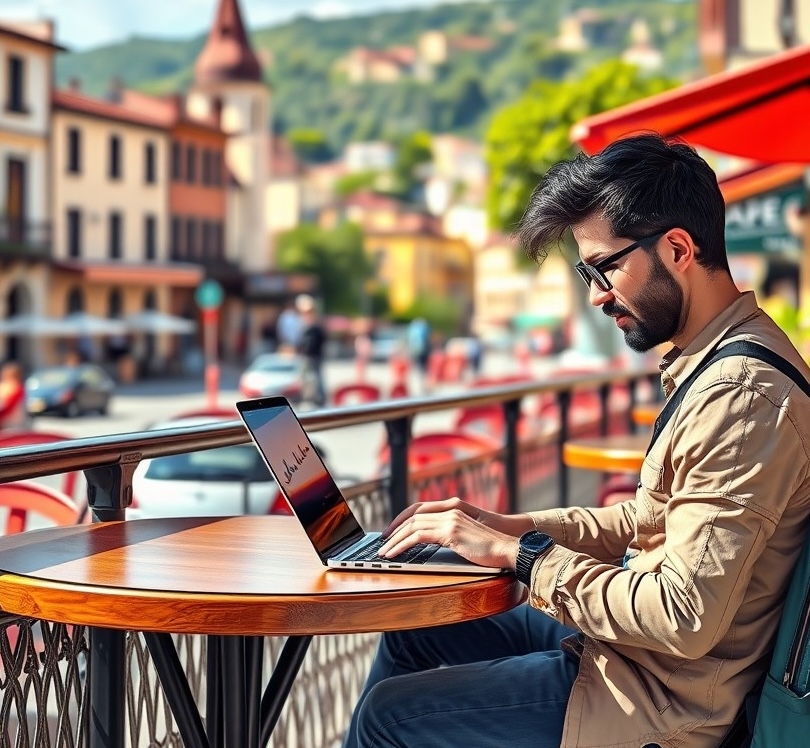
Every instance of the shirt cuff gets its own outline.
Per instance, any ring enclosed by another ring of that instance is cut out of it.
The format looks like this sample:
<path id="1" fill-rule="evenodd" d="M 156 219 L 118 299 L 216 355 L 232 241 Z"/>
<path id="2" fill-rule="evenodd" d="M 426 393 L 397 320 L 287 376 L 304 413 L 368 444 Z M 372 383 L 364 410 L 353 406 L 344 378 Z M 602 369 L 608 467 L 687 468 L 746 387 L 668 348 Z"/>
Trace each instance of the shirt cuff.
<path id="1" fill-rule="evenodd" d="M 560 599 L 557 590 L 561 574 L 577 553 L 567 548 L 555 544 L 539 559 L 535 563 L 532 569 L 529 599 L 531 605 L 553 617 L 562 620 L 563 613 L 558 607 Z"/>

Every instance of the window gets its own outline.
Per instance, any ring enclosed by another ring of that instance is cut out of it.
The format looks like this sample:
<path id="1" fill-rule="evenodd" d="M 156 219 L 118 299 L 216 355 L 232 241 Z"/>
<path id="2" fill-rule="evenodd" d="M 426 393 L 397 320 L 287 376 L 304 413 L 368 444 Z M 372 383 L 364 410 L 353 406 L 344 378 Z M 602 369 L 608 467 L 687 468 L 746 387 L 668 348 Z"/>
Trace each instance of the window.
<path id="1" fill-rule="evenodd" d="M 193 184 L 196 180 L 196 163 L 197 157 L 196 148 L 192 145 L 188 145 L 186 152 L 186 181 Z"/>
<path id="2" fill-rule="evenodd" d="M 212 183 L 211 166 L 211 152 L 207 149 L 202 150 L 202 182 L 204 185 L 208 185 Z"/>
<path id="3" fill-rule="evenodd" d="M 171 255 L 173 260 L 178 260 L 183 257 L 182 236 L 182 219 L 174 215 L 171 220 Z"/>
<path id="4" fill-rule="evenodd" d="M 24 99 L 25 69 L 25 62 L 23 58 L 15 55 L 9 55 L 7 62 L 7 97 L 6 107 L 8 111 L 23 113 L 27 112 Z"/>
<path id="5" fill-rule="evenodd" d="M 153 184 L 157 181 L 156 174 L 156 148 L 154 143 L 150 142 L 145 144 L 144 155 L 144 181 L 148 184 Z"/>
<path id="6" fill-rule="evenodd" d="M 78 128 L 72 127 L 67 130 L 67 172 L 77 174 L 81 172 L 81 133 Z"/>
<path id="7" fill-rule="evenodd" d="M 122 214 L 116 211 L 109 213 L 109 232 L 108 255 L 111 259 L 120 259 L 122 255 Z"/>
<path id="8" fill-rule="evenodd" d="M 122 171 L 121 164 L 122 156 L 121 152 L 122 148 L 120 136 L 112 135 L 109 141 L 109 175 L 110 179 L 120 179 L 122 175 Z"/>
<path id="9" fill-rule="evenodd" d="M 215 256 L 219 258 L 224 258 L 224 227 L 221 221 L 215 224 L 215 231 L 214 246 Z"/>
<path id="10" fill-rule="evenodd" d="M 82 218 L 80 210 L 74 208 L 67 211 L 67 247 L 68 257 L 75 258 L 81 257 L 81 218 Z"/>
<path id="11" fill-rule="evenodd" d="M 197 226 L 195 220 L 189 217 L 186 222 L 186 245 L 185 250 L 186 257 L 191 258 L 196 257 L 197 253 L 197 249 L 196 245 L 197 241 L 196 237 L 197 231 Z"/>
<path id="12" fill-rule="evenodd" d="M 171 177 L 173 181 L 180 181 L 182 178 L 182 148 L 179 142 L 173 142 L 171 150 Z"/>
<path id="13" fill-rule="evenodd" d="M 213 184 L 220 187 L 223 183 L 222 162 L 222 151 L 213 151 L 212 156 Z"/>
<path id="14" fill-rule="evenodd" d="M 157 223 L 155 215 L 146 215 L 144 221 L 144 255 L 146 260 L 156 260 L 156 227 Z"/>

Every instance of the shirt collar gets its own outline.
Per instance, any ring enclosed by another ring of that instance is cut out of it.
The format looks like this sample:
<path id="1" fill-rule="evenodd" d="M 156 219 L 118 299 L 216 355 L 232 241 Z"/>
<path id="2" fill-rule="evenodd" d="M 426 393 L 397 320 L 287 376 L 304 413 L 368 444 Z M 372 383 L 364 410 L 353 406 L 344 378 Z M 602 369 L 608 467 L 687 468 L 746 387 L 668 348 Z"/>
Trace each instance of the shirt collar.
<path id="1" fill-rule="evenodd" d="M 708 324 L 682 351 L 675 346 L 664 355 L 659 366 L 662 373 L 662 385 L 667 396 L 687 377 L 691 374 L 707 354 L 714 347 L 736 327 L 757 315 L 760 311 L 753 291 L 747 291 Z"/>

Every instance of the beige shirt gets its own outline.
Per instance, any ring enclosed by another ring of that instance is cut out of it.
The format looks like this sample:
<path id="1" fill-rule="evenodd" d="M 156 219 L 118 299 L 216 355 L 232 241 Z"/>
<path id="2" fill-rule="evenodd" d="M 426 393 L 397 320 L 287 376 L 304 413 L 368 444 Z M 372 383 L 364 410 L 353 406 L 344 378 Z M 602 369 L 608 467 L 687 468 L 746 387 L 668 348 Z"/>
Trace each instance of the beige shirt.
<path id="1" fill-rule="evenodd" d="M 649 743 L 687 748 L 716 748 L 747 693 L 767 669 L 789 576 L 801 549 L 810 511 L 810 400 L 787 376 L 760 360 L 735 356 L 716 362 L 700 375 L 644 460 L 635 500 L 604 508 L 551 510 L 534 513 L 538 526 L 558 542 L 533 570 L 530 603 L 586 635 L 580 669 L 568 705 L 561 748 L 639 748 Z M 760 343 L 784 357 L 810 380 L 810 370 L 779 328 L 757 306 L 753 293 L 747 292 L 703 330 L 685 350 L 665 363 L 662 379 L 667 396 L 684 381 L 717 342 L 745 339 Z"/>

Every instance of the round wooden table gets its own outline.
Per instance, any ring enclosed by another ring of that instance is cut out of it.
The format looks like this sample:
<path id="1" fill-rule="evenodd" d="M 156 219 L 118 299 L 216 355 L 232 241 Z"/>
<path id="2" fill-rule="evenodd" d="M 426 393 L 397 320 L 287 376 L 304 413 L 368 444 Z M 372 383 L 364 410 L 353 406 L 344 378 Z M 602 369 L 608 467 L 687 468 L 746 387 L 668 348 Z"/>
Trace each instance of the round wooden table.
<path id="1" fill-rule="evenodd" d="M 660 413 L 663 406 L 663 403 L 644 403 L 634 407 L 631 414 L 632 419 L 635 424 L 643 426 L 652 426 Z"/>
<path id="2" fill-rule="evenodd" d="M 605 472 L 618 472 L 639 473 L 650 438 L 648 433 L 635 435 L 620 435 L 567 440 L 563 446 L 563 460 L 567 466 L 571 467 L 598 470 Z"/>
<path id="3" fill-rule="evenodd" d="M 207 746 L 210 740 L 192 698 L 169 633 L 219 634 L 227 643 L 222 660 L 209 670 L 209 690 L 228 698 L 234 691 L 246 695 L 223 706 L 227 747 L 264 746 L 313 635 L 395 630 L 464 621 L 508 610 L 525 600 L 525 589 L 512 574 L 470 575 L 326 570 L 296 520 L 285 515 L 135 520 L 43 529 L 0 538 L 0 605 L 4 611 L 33 618 L 110 629 L 142 631 L 186 745 Z M 263 700 L 260 684 L 247 682 L 245 661 L 261 657 L 261 637 L 268 635 L 289 636 Z M 116 744 L 124 745 L 123 722 L 102 708 L 101 715 L 116 723 L 101 726 Z M 261 734 L 249 734 L 247 703 L 261 701 Z M 268 693 L 280 683 L 287 690 L 280 698 Z M 211 684 L 211 677 L 221 677 L 225 684 Z M 101 683 L 101 688 L 114 689 L 118 684 Z"/>

